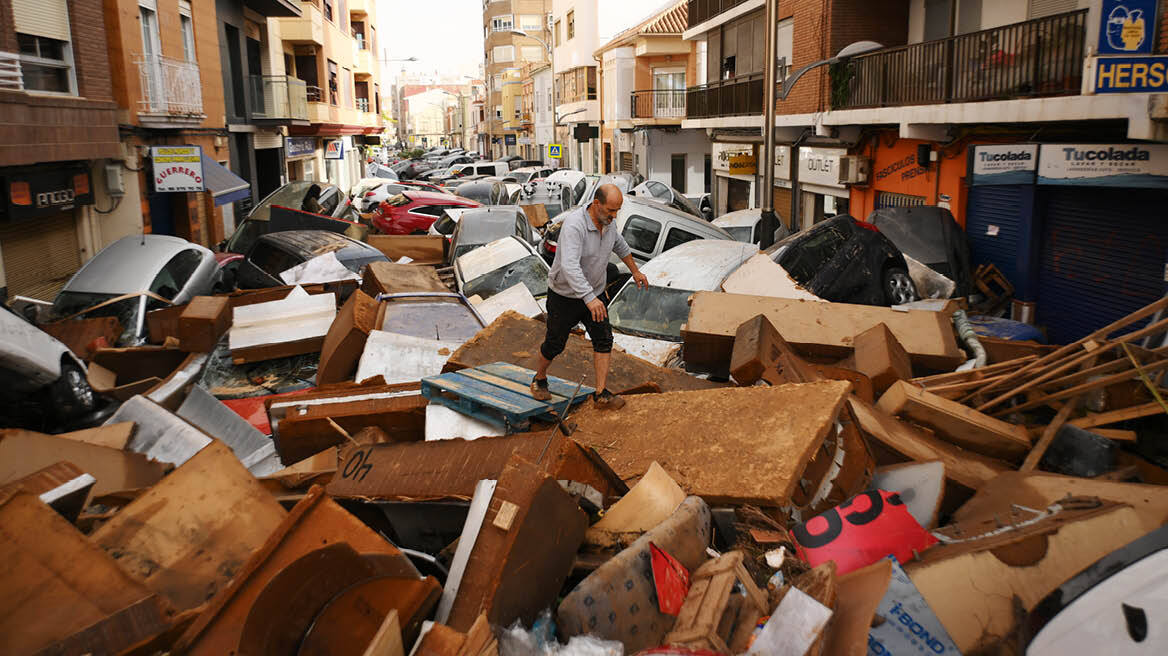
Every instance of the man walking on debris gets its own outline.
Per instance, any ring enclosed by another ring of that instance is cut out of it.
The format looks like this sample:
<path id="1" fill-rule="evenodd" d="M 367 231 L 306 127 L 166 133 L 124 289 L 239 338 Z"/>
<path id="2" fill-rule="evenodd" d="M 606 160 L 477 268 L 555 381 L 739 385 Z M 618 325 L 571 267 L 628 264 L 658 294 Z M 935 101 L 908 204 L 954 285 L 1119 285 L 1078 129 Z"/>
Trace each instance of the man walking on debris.
<path id="1" fill-rule="evenodd" d="M 613 338 L 606 307 L 609 300 L 606 277 L 609 254 L 614 253 L 625 263 L 638 287 L 647 288 L 648 280 L 635 264 L 629 245 L 611 224 L 624 203 L 619 187 L 605 183 L 598 188 L 593 201 L 588 206 L 569 211 L 563 220 L 555 256 L 548 281 L 546 338 L 540 347 L 540 363 L 531 385 L 532 396 L 539 400 L 550 400 L 547 376 L 551 361 L 564 350 L 571 330 L 578 322 L 583 322 L 593 345 L 596 380 L 594 402 L 598 407 L 617 409 L 624 405 L 624 400 L 614 395 L 606 388 Z"/>

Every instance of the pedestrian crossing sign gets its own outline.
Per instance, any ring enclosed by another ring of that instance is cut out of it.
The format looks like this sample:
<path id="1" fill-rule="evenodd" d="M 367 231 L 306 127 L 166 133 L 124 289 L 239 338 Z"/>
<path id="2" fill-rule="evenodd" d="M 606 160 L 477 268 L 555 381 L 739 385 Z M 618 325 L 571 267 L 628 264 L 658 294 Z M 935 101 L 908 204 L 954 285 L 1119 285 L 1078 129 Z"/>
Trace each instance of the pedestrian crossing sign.
<path id="1" fill-rule="evenodd" d="M 547 148 L 548 148 L 548 157 L 558 159 L 562 157 L 562 144 L 549 144 Z"/>

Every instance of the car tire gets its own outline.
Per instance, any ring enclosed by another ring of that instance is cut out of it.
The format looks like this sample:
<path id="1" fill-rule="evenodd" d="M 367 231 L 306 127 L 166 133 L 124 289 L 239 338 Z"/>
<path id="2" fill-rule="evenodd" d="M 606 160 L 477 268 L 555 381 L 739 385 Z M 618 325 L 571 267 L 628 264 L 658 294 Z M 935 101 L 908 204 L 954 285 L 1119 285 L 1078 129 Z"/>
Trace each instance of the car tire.
<path id="1" fill-rule="evenodd" d="M 883 271 L 882 282 L 882 288 L 884 292 L 886 302 L 891 306 L 912 302 L 918 299 L 917 290 L 907 271 L 899 267 L 888 267 Z"/>
<path id="2" fill-rule="evenodd" d="M 56 411 L 63 417 L 74 417 L 93 411 L 97 404 L 96 395 L 90 386 L 83 371 L 74 363 L 68 362 L 63 364 L 60 377 L 49 388 L 49 399 Z"/>

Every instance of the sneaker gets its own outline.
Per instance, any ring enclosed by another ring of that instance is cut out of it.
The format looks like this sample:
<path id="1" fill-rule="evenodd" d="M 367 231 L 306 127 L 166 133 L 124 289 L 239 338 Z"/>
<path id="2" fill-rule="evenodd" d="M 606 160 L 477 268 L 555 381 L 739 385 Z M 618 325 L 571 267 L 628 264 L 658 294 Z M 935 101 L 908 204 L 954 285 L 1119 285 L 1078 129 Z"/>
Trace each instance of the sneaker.
<path id="1" fill-rule="evenodd" d="M 541 401 L 547 401 L 551 399 L 548 382 L 547 378 L 539 379 L 533 378 L 530 387 L 531 394 L 534 399 Z"/>
<path id="2" fill-rule="evenodd" d="M 597 408 L 604 409 L 611 409 L 615 410 L 624 407 L 626 403 L 624 399 L 611 393 L 609 390 L 606 389 L 598 394 L 594 395 L 594 404 Z"/>

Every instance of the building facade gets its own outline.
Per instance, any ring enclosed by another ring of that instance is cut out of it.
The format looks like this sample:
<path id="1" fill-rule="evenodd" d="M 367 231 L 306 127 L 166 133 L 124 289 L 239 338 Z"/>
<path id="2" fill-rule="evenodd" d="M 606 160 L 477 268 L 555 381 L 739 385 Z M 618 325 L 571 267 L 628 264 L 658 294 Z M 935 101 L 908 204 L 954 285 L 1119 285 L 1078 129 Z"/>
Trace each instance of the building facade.
<path id="1" fill-rule="evenodd" d="M 561 165 L 587 172 L 599 172 L 599 147 L 600 109 L 598 97 L 598 62 L 593 56 L 599 45 L 600 3 L 583 0 L 553 0 L 552 14 L 553 66 L 553 93 L 555 100 L 555 140 L 564 147 Z"/>
<path id="2" fill-rule="evenodd" d="M 483 9 L 485 92 L 483 135 L 481 152 L 493 158 L 521 153 L 519 140 L 522 132 L 528 139 L 532 139 L 533 123 L 525 123 L 522 108 L 524 66 L 536 66 L 548 62 L 551 37 L 549 26 L 550 0 L 484 0 Z"/>

